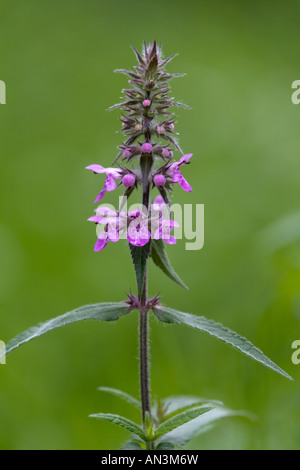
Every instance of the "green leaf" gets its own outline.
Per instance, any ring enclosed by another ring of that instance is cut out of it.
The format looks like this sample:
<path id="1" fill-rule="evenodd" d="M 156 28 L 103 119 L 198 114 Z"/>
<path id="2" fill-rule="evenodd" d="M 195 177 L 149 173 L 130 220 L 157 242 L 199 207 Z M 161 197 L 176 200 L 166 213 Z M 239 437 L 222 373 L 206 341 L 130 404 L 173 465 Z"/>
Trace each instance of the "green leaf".
<path id="1" fill-rule="evenodd" d="M 152 441 L 154 436 L 154 429 L 151 420 L 150 415 L 148 411 L 145 412 L 144 426 L 144 430 L 147 442 L 148 441 Z"/>
<path id="2" fill-rule="evenodd" d="M 201 406 L 195 407 L 184 411 L 171 417 L 160 425 L 155 432 L 154 440 L 156 440 L 178 427 L 184 424 L 213 409 L 213 406 Z"/>
<path id="3" fill-rule="evenodd" d="M 200 416 L 188 422 L 168 433 L 164 437 L 161 442 L 162 444 L 166 438 L 166 442 L 171 442 L 172 444 L 177 446 L 182 447 L 199 433 L 204 432 L 210 429 L 213 424 L 217 421 L 222 418 L 229 417 L 241 417 L 251 419 L 254 417 L 250 414 L 242 411 L 236 411 L 228 409 L 224 407 L 216 407 L 207 413 Z"/>
<path id="4" fill-rule="evenodd" d="M 54 329 L 79 321 L 92 319 L 95 320 L 112 321 L 116 320 L 127 312 L 128 308 L 127 306 L 121 303 L 101 303 L 97 304 L 87 305 L 76 309 L 37 325 L 20 334 L 9 342 L 6 347 L 6 353 L 10 352 L 21 345 Z"/>
<path id="5" fill-rule="evenodd" d="M 151 254 L 153 262 L 172 280 L 183 288 L 188 290 L 188 288 L 180 278 L 174 270 L 171 265 L 166 254 L 163 242 L 160 238 L 159 240 L 152 240 L 152 247 Z"/>
<path id="6" fill-rule="evenodd" d="M 146 268 L 147 264 L 147 260 L 150 253 L 151 239 L 147 244 L 141 247 L 130 244 L 129 243 L 132 258 L 134 265 L 136 276 L 138 291 L 138 296 L 140 297 L 143 287 Z"/>
<path id="7" fill-rule="evenodd" d="M 173 444 L 173 443 L 167 441 L 163 441 L 161 442 L 157 445 L 157 446 L 155 450 L 174 450 L 175 448 Z"/>
<path id="8" fill-rule="evenodd" d="M 176 396 L 171 396 L 163 399 L 162 404 L 167 414 L 166 417 L 178 412 L 188 407 L 195 406 L 200 406 L 200 404 L 205 405 L 222 406 L 223 404 L 219 401 L 213 400 L 209 400 L 202 397 L 185 395 L 178 395 Z"/>
<path id="9" fill-rule="evenodd" d="M 255 346 L 248 340 L 235 332 L 225 327 L 221 324 L 208 319 L 202 316 L 197 316 L 182 312 L 162 306 L 158 306 L 153 311 L 159 320 L 166 323 L 183 324 L 205 332 L 220 339 L 236 348 L 246 355 L 276 372 L 293 381 L 293 378 L 291 377 L 284 371 L 266 356 Z"/>
<path id="10" fill-rule="evenodd" d="M 108 387 L 102 386 L 104 387 L 98 387 L 97 391 L 107 392 L 112 394 L 126 401 L 130 404 L 134 406 L 139 409 L 141 408 L 141 404 L 139 400 L 136 399 L 130 395 L 120 390 Z"/>
<path id="11" fill-rule="evenodd" d="M 166 416 L 161 420 L 161 424 L 162 423 L 166 421 L 172 417 L 184 412 L 200 406 L 203 407 L 205 406 L 214 408 L 214 404 L 213 403 L 209 403 L 198 400 L 198 401 L 193 403 L 193 404 L 186 405 L 179 408 L 179 407 L 175 410 L 166 414 Z"/>
<path id="12" fill-rule="evenodd" d="M 116 425 L 125 429 L 130 432 L 135 434 L 145 440 L 145 436 L 143 431 L 141 427 L 134 422 L 124 417 L 115 414 L 105 413 L 99 413 L 95 414 L 92 414 L 88 416 L 90 417 L 107 421 L 111 422 Z"/>
<path id="13" fill-rule="evenodd" d="M 137 441 L 128 441 L 122 446 L 120 450 L 143 450 L 139 442 Z"/>

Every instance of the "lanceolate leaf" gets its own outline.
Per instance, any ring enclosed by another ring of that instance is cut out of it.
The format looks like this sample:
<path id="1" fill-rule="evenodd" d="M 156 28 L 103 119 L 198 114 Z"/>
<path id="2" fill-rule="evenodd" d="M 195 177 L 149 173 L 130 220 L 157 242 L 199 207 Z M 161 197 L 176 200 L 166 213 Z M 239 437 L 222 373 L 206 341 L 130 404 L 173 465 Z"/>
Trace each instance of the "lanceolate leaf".
<path id="1" fill-rule="evenodd" d="M 214 400 L 209 400 L 205 398 L 196 396 L 184 395 L 174 395 L 176 396 L 171 396 L 163 399 L 162 402 L 163 407 L 166 411 L 166 416 L 176 413 L 185 408 L 195 406 L 200 404 L 205 405 L 222 406 L 223 404 L 222 402 Z"/>
<path id="2" fill-rule="evenodd" d="M 198 434 L 198 433 L 206 431 L 217 421 L 222 418 L 229 417 L 241 417 L 251 419 L 253 419 L 253 416 L 242 411 L 236 411 L 228 409 L 224 407 L 218 407 L 188 422 L 168 433 L 162 438 L 161 445 L 165 442 L 170 442 L 174 445 L 182 447 Z"/>
<path id="3" fill-rule="evenodd" d="M 139 443 L 140 442 L 134 441 L 128 441 L 122 446 L 120 450 L 143 450 Z"/>
<path id="4" fill-rule="evenodd" d="M 182 312 L 162 306 L 158 306 L 153 310 L 158 319 L 163 322 L 167 323 L 184 324 L 191 327 L 205 332 L 222 340 L 236 348 L 248 356 L 276 372 L 291 380 L 294 380 L 290 376 L 266 356 L 255 346 L 248 340 L 235 332 L 225 327 L 221 324 L 208 319 L 202 316 L 197 316 Z"/>
<path id="5" fill-rule="evenodd" d="M 170 442 L 166 441 L 162 441 L 162 442 L 158 444 L 155 450 L 173 450 L 175 449 L 174 445 Z"/>
<path id="6" fill-rule="evenodd" d="M 108 387 L 99 387 L 98 390 L 103 392 L 107 392 L 112 394 L 126 401 L 130 404 L 134 406 L 139 409 L 141 408 L 141 404 L 139 400 L 136 399 L 130 395 L 120 390 Z"/>
<path id="7" fill-rule="evenodd" d="M 138 289 L 138 296 L 140 297 L 142 291 L 144 280 L 147 261 L 150 252 L 151 240 L 145 245 L 141 247 L 130 244 L 129 243 L 132 258 L 134 265 L 135 270 Z"/>
<path id="8" fill-rule="evenodd" d="M 145 436 L 143 431 L 141 427 L 139 426 L 134 422 L 124 417 L 115 414 L 105 413 L 98 413 L 96 414 L 92 414 L 88 416 L 90 417 L 108 421 L 121 427 L 135 434 L 141 438 L 145 440 Z"/>
<path id="9" fill-rule="evenodd" d="M 8 353 L 21 345 L 52 330 L 66 325 L 84 320 L 88 320 L 90 319 L 97 320 L 112 321 L 116 320 L 127 312 L 128 307 L 121 303 L 99 303 L 97 304 L 87 305 L 74 310 L 35 326 L 20 334 L 9 342 L 6 347 L 6 353 Z"/>
<path id="10" fill-rule="evenodd" d="M 152 240 L 152 246 L 151 255 L 154 263 L 172 280 L 183 288 L 188 289 L 188 288 L 173 269 L 169 261 L 164 248 L 163 242 L 160 238 L 159 240 Z"/>
<path id="11" fill-rule="evenodd" d="M 164 422 L 159 426 L 155 432 L 154 440 L 156 440 L 178 427 L 184 424 L 213 409 L 213 406 L 204 406 L 202 405 L 197 407 L 191 408 L 175 415 L 170 418 Z"/>

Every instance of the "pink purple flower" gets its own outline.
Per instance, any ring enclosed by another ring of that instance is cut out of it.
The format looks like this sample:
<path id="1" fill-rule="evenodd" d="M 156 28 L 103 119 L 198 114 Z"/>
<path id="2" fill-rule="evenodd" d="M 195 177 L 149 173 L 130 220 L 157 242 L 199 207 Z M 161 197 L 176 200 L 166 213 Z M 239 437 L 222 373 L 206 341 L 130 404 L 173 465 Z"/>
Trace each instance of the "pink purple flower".
<path id="1" fill-rule="evenodd" d="M 152 144 L 150 143 L 146 143 L 148 142 L 144 143 L 142 146 L 142 149 L 143 153 L 150 153 L 152 150 Z"/>
<path id="2" fill-rule="evenodd" d="M 145 99 L 142 104 L 143 104 L 144 107 L 150 107 L 151 105 L 151 101 L 147 99 Z"/>
<path id="3" fill-rule="evenodd" d="M 148 224 L 147 219 L 142 212 L 138 211 L 134 211 L 129 214 L 131 221 L 129 225 L 127 235 L 127 239 L 132 245 L 137 246 L 143 246 L 148 243 L 151 236 L 151 234 L 148 228 Z"/>
<path id="4" fill-rule="evenodd" d="M 117 212 L 105 207 L 102 207 L 96 212 L 100 215 L 91 216 L 88 220 L 97 223 L 95 224 L 105 225 L 104 229 L 98 236 L 94 249 L 97 252 L 103 250 L 107 245 L 109 241 L 115 242 L 119 241 L 120 222 L 120 218 Z"/>
<path id="5" fill-rule="evenodd" d="M 157 174 L 155 175 L 153 180 L 155 185 L 158 186 L 164 186 L 166 182 L 166 179 L 164 175 L 160 174 Z"/>
<path id="6" fill-rule="evenodd" d="M 157 127 L 156 129 L 158 134 L 163 134 L 165 133 L 165 129 L 164 126 L 157 126 Z"/>
<path id="7" fill-rule="evenodd" d="M 117 186 L 116 181 L 116 180 L 121 179 L 122 170 L 121 169 L 113 168 L 105 168 L 100 165 L 94 164 L 88 166 L 85 168 L 93 171 L 93 172 L 98 174 L 103 173 L 106 175 L 106 178 L 103 190 L 99 193 L 94 203 L 101 201 L 106 191 L 111 191 L 115 190 Z"/>
<path id="8" fill-rule="evenodd" d="M 171 156 L 169 154 L 169 150 L 167 148 L 163 148 L 162 151 L 162 156 L 167 158 L 167 157 Z"/>
<path id="9" fill-rule="evenodd" d="M 191 186 L 189 184 L 185 179 L 182 174 L 180 170 L 181 165 L 189 163 L 189 161 L 192 156 L 192 154 L 187 154 L 182 157 L 178 162 L 173 163 L 168 166 L 166 174 L 170 177 L 172 178 L 172 182 L 178 182 L 182 189 L 186 191 L 191 192 L 192 190 Z"/>
<path id="10" fill-rule="evenodd" d="M 169 216 L 168 210 L 166 210 L 166 205 L 161 195 L 159 195 L 154 201 L 152 206 L 153 212 L 153 216 L 151 220 L 151 227 L 154 239 L 156 240 L 160 239 L 164 240 L 168 244 L 176 244 L 176 239 L 174 235 L 171 235 L 171 231 L 180 225 L 175 221 L 170 219 Z M 167 217 L 165 214 L 166 211 Z"/>
<path id="11" fill-rule="evenodd" d="M 153 238 L 157 240 L 160 239 L 164 240 L 166 243 L 170 244 L 174 244 L 176 243 L 176 239 L 174 235 L 171 235 L 171 231 L 175 228 L 173 227 L 178 227 L 179 225 L 176 221 L 167 219 L 162 216 L 159 220 L 159 226 L 154 233 Z"/>
<path id="12" fill-rule="evenodd" d="M 131 156 L 131 152 L 130 149 L 125 149 L 123 153 L 124 158 L 129 158 Z"/>
<path id="13" fill-rule="evenodd" d="M 122 182 L 125 187 L 132 187 L 135 183 L 135 176 L 131 173 L 129 173 L 123 176 Z"/>

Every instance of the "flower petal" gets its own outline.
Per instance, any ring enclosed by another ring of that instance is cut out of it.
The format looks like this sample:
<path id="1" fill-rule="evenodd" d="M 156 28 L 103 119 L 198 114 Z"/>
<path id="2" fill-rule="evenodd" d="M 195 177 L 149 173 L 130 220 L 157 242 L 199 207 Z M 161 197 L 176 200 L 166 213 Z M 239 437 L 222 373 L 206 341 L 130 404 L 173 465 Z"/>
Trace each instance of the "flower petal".
<path id="1" fill-rule="evenodd" d="M 179 182 L 182 176 L 182 175 L 178 167 L 174 168 L 172 182 Z"/>
<path id="2" fill-rule="evenodd" d="M 146 221 L 141 217 L 138 217 L 131 222 L 128 228 L 127 237 L 127 239 L 132 245 L 137 246 L 144 246 L 149 240 L 151 236 L 151 234 L 148 229 Z"/>
<path id="3" fill-rule="evenodd" d="M 114 178 L 111 174 L 107 174 L 104 188 L 105 188 L 106 191 L 112 191 L 116 189 L 117 187 L 117 185 Z"/>
<path id="4" fill-rule="evenodd" d="M 179 161 L 180 162 L 177 162 L 179 166 L 183 164 L 185 164 L 189 163 L 189 161 L 193 154 L 187 154 L 182 157 L 181 158 Z"/>
<path id="5" fill-rule="evenodd" d="M 87 220 L 89 221 L 96 222 L 94 223 L 101 224 L 106 223 L 106 219 L 103 217 L 99 215 L 100 216 L 94 215 L 96 216 L 92 216 Z"/>
<path id="6" fill-rule="evenodd" d="M 116 212 L 116 211 L 108 207 L 104 206 L 100 206 L 94 211 L 98 214 L 104 216 L 115 216 Z"/>
<path id="7" fill-rule="evenodd" d="M 106 191 L 105 187 L 102 191 L 101 190 L 94 202 L 95 203 L 96 203 L 102 200 Z"/>
<path id="8" fill-rule="evenodd" d="M 168 244 L 172 245 L 176 244 L 176 240 L 177 241 L 175 237 L 173 236 L 171 236 L 167 238 L 163 238 L 164 241 Z"/>
<path id="9" fill-rule="evenodd" d="M 106 232 L 101 232 L 101 233 L 98 238 L 94 247 L 94 251 L 97 252 L 103 250 L 106 246 L 109 240 L 108 239 Z"/>
<path id="10" fill-rule="evenodd" d="M 109 240 L 113 242 L 115 242 L 119 241 L 119 235 L 118 231 L 119 227 L 119 222 L 118 218 L 114 218 L 116 219 L 112 221 L 112 220 L 109 221 L 107 227 L 107 235 Z"/>
<path id="11" fill-rule="evenodd" d="M 88 166 L 85 168 L 93 171 L 93 172 L 98 174 L 101 173 L 105 173 L 106 171 L 106 169 L 100 165 L 94 164 Z"/>
<path id="12" fill-rule="evenodd" d="M 182 189 L 188 192 L 192 192 L 192 188 L 191 187 L 184 177 L 183 177 L 182 173 L 178 182 Z"/>

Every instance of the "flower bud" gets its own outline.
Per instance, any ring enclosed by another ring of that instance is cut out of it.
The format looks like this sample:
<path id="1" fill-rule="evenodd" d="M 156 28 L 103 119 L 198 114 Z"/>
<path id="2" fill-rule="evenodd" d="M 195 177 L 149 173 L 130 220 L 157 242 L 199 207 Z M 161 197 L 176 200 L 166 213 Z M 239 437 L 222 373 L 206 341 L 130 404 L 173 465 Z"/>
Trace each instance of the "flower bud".
<path id="1" fill-rule="evenodd" d="M 122 182 L 125 187 L 130 187 L 134 185 L 135 181 L 135 176 L 133 174 L 129 173 L 123 176 Z"/>
<path id="2" fill-rule="evenodd" d="M 162 151 L 162 156 L 165 157 L 169 157 L 169 150 L 167 148 L 163 148 Z"/>
<path id="3" fill-rule="evenodd" d="M 125 149 L 123 153 L 124 157 L 125 158 L 129 158 L 131 156 L 131 152 L 130 149 Z"/>
<path id="4" fill-rule="evenodd" d="M 164 175 L 160 174 L 156 174 L 154 177 L 154 184 L 157 186 L 164 186 L 166 182 L 166 179 Z"/>
<path id="5" fill-rule="evenodd" d="M 144 107 L 150 107 L 151 105 L 151 101 L 147 99 L 145 99 L 142 104 L 143 104 Z"/>
<path id="6" fill-rule="evenodd" d="M 142 149 L 143 153 L 150 153 L 152 150 L 152 144 L 148 143 L 145 143 L 142 145 Z"/>
<path id="7" fill-rule="evenodd" d="M 174 125 L 175 124 L 171 123 L 169 125 L 169 130 L 172 131 L 174 130 Z"/>
<path id="8" fill-rule="evenodd" d="M 162 126 L 157 126 L 157 130 L 156 128 L 158 134 L 164 134 L 165 132 L 165 128 Z"/>
<path id="9" fill-rule="evenodd" d="M 135 125 L 135 130 L 137 131 L 141 131 L 143 129 L 143 125 L 140 123 L 139 123 Z"/>

